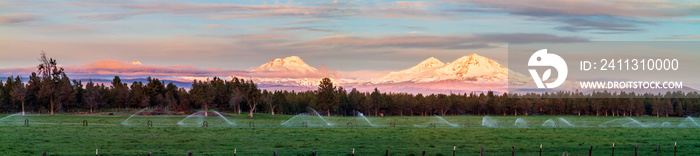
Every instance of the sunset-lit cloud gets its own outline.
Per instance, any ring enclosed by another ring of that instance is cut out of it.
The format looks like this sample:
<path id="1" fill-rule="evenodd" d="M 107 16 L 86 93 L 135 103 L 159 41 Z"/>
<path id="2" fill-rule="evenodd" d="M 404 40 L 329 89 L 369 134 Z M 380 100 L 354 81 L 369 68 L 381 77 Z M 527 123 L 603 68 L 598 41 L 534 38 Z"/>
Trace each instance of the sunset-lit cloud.
<path id="1" fill-rule="evenodd" d="M 36 59 L 42 50 L 76 75 L 87 77 L 92 74 L 104 77 L 116 75 L 139 77 L 150 75 L 171 79 L 186 80 L 215 76 L 226 77 L 234 76 L 249 77 L 291 77 L 295 78 L 328 76 L 352 79 L 371 79 L 387 72 L 408 68 L 430 56 L 449 61 L 474 52 L 506 63 L 508 49 L 506 45 L 548 43 L 573 43 L 595 41 L 699 41 L 697 25 L 700 20 L 700 3 L 689 1 L 645 0 L 581 1 L 560 0 L 522 1 L 458 0 L 418 1 L 267 1 L 228 1 L 215 3 L 208 1 L 32 1 L 9 0 L 3 2 L 0 14 L 0 73 L 15 75 L 28 75 L 38 63 Z M 298 55 L 321 72 L 312 74 L 273 72 L 251 72 L 249 71 L 272 59 Z M 128 64 L 134 60 L 142 61 L 143 65 Z"/>

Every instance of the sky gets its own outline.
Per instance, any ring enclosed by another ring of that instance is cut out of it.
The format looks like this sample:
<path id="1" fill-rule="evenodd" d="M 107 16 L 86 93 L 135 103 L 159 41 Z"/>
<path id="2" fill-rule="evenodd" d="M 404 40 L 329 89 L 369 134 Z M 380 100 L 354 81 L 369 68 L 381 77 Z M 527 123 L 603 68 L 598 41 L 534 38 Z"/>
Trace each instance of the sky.
<path id="1" fill-rule="evenodd" d="M 33 68 L 39 63 L 37 59 L 42 51 L 63 65 L 90 75 L 90 70 L 100 68 L 119 69 L 121 74 L 139 70 L 141 75 L 155 75 L 166 76 L 179 72 L 181 76 L 204 77 L 224 73 L 244 73 L 273 59 L 297 55 L 311 66 L 349 73 L 360 71 L 383 73 L 408 68 L 432 56 L 446 63 L 474 52 L 507 65 L 507 49 L 508 45 L 566 43 L 598 41 L 700 41 L 700 2 L 679 0 L 617 0 L 607 1 L 589 0 L 573 1 L 569 0 L 509 1 L 487 0 L 380 1 L 370 0 L 342 1 L 267 1 L 251 0 L 237 1 L 205 0 L 201 1 L 173 0 L 114 1 L 110 0 L 66 1 L 5 0 L 0 2 L 0 70 L 7 74 L 26 75 L 30 73 L 6 72 Z M 149 69 L 131 66 L 130 62 L 137 60 Z"/>

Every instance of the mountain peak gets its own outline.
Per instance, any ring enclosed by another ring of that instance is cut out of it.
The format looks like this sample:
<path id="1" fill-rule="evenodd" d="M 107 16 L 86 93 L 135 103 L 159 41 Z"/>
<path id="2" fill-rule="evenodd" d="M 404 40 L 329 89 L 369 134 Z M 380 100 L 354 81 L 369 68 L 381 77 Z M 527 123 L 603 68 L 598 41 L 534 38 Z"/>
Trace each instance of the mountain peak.
<path id="1" fill-rule="evenodd" d="M 252 70 L 255 71 L 287 71 L 303 73 L 315 73 L 319 71 L 316 68 L 312 67 L 304 62 L 300 57 L 296 56 L 290 56 L 283 59 L 277 58 L 276 58 Z"/>
<path id="2" fill-rule="evenodd" d="M 297 60 L 304 61 L 298 56 L 289 56 L 285 58 L 282 60 L 289 61 L 293 61 Z"/>
<path id="3" fill-rule="evenodd" d="M 433 57 L 431 57 L 419 63 L 418 65 L 414 66 L 414 68 L 416 67 L 425 68 L 429 68 L 434 67 L 443 66 L 446 64 L 441 61 Z"/>
<path id="4" fill-rule="evenodd" d="M 446 64 L 433 57 L 426 59 L 417 65 L 405 70 L 390 73 L 382 78 L 380 82 L 432 82 L 448 80 L 473 81 L 475 80 L 480 81 L 503 81 L 507 80 L 507 73 L 508 69 L 502 66 L 497 62 L 488 58 L 472 53 L 472 54 L 463 56 L 451 62 Z"/>
<path id="5" fill-rule="evenodd" d="M 440 74 L 447 75 L 453 75 L 459 77 L 489 76 L 495 73 L 506 73 L 508 70 L 497 62 L 491 59 L 473 53 L 469 55 L 461 57 L 439 69 L 435 71 Z"/>

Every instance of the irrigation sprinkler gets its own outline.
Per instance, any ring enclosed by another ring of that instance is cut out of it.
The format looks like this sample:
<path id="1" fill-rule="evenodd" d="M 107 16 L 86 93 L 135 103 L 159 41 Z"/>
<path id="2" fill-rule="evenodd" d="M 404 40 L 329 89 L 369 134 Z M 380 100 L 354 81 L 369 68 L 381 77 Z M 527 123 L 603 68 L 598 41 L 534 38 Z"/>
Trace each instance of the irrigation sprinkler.
<path id="1" fill-rule="evenodd" d="M 515 148 L 516 147 L 512 146 L 512 156 L 515 156 Z"/>
<path id="2" fill-rule="evenodd" d="M 147 123 L 147 127 L 152 127 L 153 125 L 152 121 L 150 120 L 148 120 Z"/>
<path id="3" fill-rule="evenodd" d="M 352 152 L 352 156 L 356 155 L 355 154 L 355 149 L 353 147 Z"/>
<path id="4" fill-rule="evenodd" d="M 676 156 L 677 144 L 677 142 L 674 142 L 674 156 Z"/>
<path id="5" fill-rule="evenodd" d="M 481 149 L 480 156 L 484 156 L 484 146 L 482 146 Z"/>
<path id="6" fill-rule="evenodd" d="M 390 122 L 390 127 L 393 127 L 391 128 L 396 127 L 396 124 L 392 122 L 391 124 Z"/>
<path id="7" fill-rule="evenodd" d="M 593 145 L 592 147 L 591 145 L 589 151 L 588 155 L 591 156 L 592 154 Z"/>
<path id="8" fill-rule="evenodd" d="M 250 121 L 249 123 L 249 127 L 255 127 L 255 125 L 254 121 Z"/>
<path id="9" fill-rule="evenodd" d="M 29 126 L 29 120 L 27 119 L 25 119 L 24 124 L 25 126 Z"/>
<path id="10" fill-rule="evenodd" d="M 192 156 L 192 152 L 188 152 L 188 156 Z"/>
<path id="11" fill-rule="evenodd" d="M 234 149 L 234 153 L 233 156 L 236 156 L 237 152 L 237 149 Z"/>
<path id="12" fill-rule="evenodd" d="M 453 156 L 457 155 L 456 154 L 456 146 L 453 146 Z"/>
<path id="13" fill-rule="evenodd" d="M 389 156 L 389 149 L 386 149 L 386 154 L 384 155 Z"/>
<path id="14" fill-rule="evenodd" d="M 99 154 L 98 149 L 96 149 L 96 156 L 100 155 Z"/>
<path id="15" fill-rule="evenodd" d="M 655 155 L 659 156 L 660 148 L 660 144 L 658 144 L 657 149 L 657 154 Z"/>
<path id="16" fill-rule="evenodd" d="M 300 126 L 304 127 L 308 127 L 308 124 L 306 122 L 302 122 L 302 125 Z"/>
<path id="17" fill-rule="evenodd" d="M 636 153 L 633 155 L 637 156 L 638 152 L 637 154 L 638 144 L 635 144 L 635 149 L 634 153 Z"/>
<path id="18" fill-rule="evenodd" d="M 316 151 L 314 151 L 316 150 L 312 151 L 312 156 L 316 156 Z"/>
<path id="19" fill-rule="evenodd" d="M 202 126 L 203 127 L 208 127 L 208 122 L 207 121 L 203 121 Z"/>
<path id="20" fill-rule="evenodd" d="M 437 126 L 437 124 L 436 123 L 432 123 L 431 122 L 430 127 L 436 128 Z"/>
<path id="21" fill-rule="evenodd" d="M 353 126 L 352 122 L 348 122 L 346 125 L 346 127 L 354 128 L 353 127 Z"/>
<path id="22" fill-rule="evenodd" d="M 83 121 L 83 126 L 88 126 L 88 121 L 86 120 Z"/>
<path id="23" fill-rule="evenodd" d="M 152 153 L 150 152 L 148 152 L 148 156 L 152 156 Z"/>
<path id="24" fill-rule="evenodd" d="M 42 154 L 43 156 L 47 156 L 47 152 L 45 151 L 43 151 Z"/>
<path id="25" fill-rule="evenodd" d="M 542 145 L 541 143 L 539 150 L 539 156 L 543 155 L 542 154 Z"/>
<path id="26" fill-rule="evenodd" d="M 274 151 L 273 154 L 274 156 L 278 156 L 278 152 L 276 151 Z"/>
<path id="27" fill-rule="evenodd" d="M 615 146 L 614 142 L 612 145 L 612 156 L 614 156 Z"/>
<path id="28" fill-rule="evenodd" d="M 424 149 L 422 152 L 422 156 L 425 156 L 426 155 L 426 151 Z"/>

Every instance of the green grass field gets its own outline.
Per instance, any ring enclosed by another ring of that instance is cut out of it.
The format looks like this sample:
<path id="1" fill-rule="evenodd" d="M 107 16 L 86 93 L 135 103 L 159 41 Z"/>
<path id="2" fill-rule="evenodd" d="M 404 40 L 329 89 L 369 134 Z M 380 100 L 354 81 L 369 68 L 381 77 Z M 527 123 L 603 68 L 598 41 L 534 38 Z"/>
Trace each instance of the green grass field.
<path id="1" fill-rule="evenodd" d="M 428 155 L 452 155 L 453 146 L 457 147 L 457 155 L 479 155 L 480 147 L 485 146 L 486 155 L 510 155 L 511 147 L 515 146 L 517 155 L 538 155 L 540 143 L 543 147 L 543 155 L 561 155 L 565 152 L 575 155 L 587 155 L 588 149 L 593 146 L 594 155 L 608 155 L 612 153 L 611 145 L 615 143 L 615 155 L 634 155 L 634 145 L 639 144 L 638 155 L 654 155 L 661 144 L 661 155 L 672 155 L 674 150 L 673 143 L 678 142 L 678 155 L 700 155 L 700 129 L 687 118 L 678 118 L 635 117 L 631 119 L 622 117 L 568 116 L 489 116 L 486 122 L 492 123 L 492 127 L 481 126 L 484 116 L 446 116 L 441 119 L 435 116 L 419 117 L 379 117 L 369 116 L 366 121 L 363 117 L 324 117 L 334 126 L 329 126 L 316 116 L 303 116 L 256 114 L 254 118 L 245 117 L 245 114 L 224 113 L 232 116 L 226 117 L 234 126 L 217 116 L 204 117 L 170 116 L 134 116 L 125 122 L 134 111 L 130 112 L 116 112 L 111 116 L 102 113 L 89 115 L 60 114 L 55 116 L 39 115 L 16 115 L 4 114 L 0 115 L 0 153 L 7 155 L 37 155 L 46 150 L 51 155 L 90 155 L 100 148 L 100 155 L 144 155 L 148 152 L 158 155 L 183 155 L 190 151 L 197 155 L 232 155 L 236 149 L 238 155 L 272 155 L 273 151 L 278 151 L 280 155 L 308 155 L 315 150 L 320 155 L 349 155 L 354 148 L 357 155 L 381 155 L 389 148 L 391 155 L 419 155 L 424 149 Z M 207 121 L 210 127 L 201 127 L 202 121 Z M 153 127 L 145 126 L 149 120 L 153 123 Z M 24 126 L 25 119 L 30 122 L 30 126 Z M 81 126 L 84 120 L 88 121 L 88 126 Z M 253 121 L 256 127 L 248 127 Z M 305 122 L 309 127 L 300 127 Z M 350 122 L 354 127 L 346 127 Z M 393 123 L 397 127 L 390 127 Z"/>

